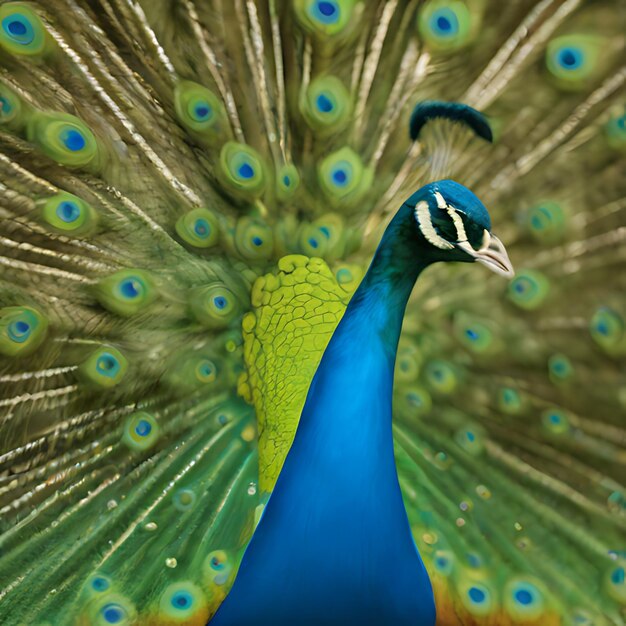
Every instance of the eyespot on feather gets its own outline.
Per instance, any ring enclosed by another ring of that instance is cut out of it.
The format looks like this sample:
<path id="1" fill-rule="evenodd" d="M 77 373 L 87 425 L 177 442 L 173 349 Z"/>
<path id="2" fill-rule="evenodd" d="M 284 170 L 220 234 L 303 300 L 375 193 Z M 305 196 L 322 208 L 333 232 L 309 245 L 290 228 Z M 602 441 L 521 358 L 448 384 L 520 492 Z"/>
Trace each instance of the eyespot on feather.
<path id="1" fill-rule="evenodd" d="M 60 164 L 70 167 L 99 167 L 99 148 L 94 134 L 85 123 L 75 116 L 63 113 L 49 112 L 38 112 L 33 114 L 28 123 L 27 130 L 27 138 L 37 145 L 42 152 Z"/>
<path id="2" fill-rule="evenodd" d="M 244 258 L 252 261 L 268 259 L 273 255 L 274 247 L 274 237 L 273 230 L 262 220 L 258 218 L 248 217 L 242 217 L 237 220 L 234 236 L 234 244 L 237 252 Z"/>
<path id="3" fill-rule="evenodd" d="M 539 581 L 522 578 L 515 578 L 507 582 L 503 591 L 503 605 L 508 615 L 516 621 L 533 621 L 537 620 L 545 614 L 547 608 L 546 603 L 546 592 L 542 585 Z"/>
<path id="4" fill-rule="evenodd" d="M 95 287 L 97 299 L 102 306 L 111 312 L 124 317 L 129 317 L 140 312 L 149 306 L 155 299 L 157 294 L 153 279 L 148 271 L 137 269 L 124 269 L 100 280 Z"/>
<path id="5" fill-rule="evenodd" d="M 190 292 L 189 301 L 191 311 L 195 319 L 201 324 L 209 328 L 226 328 L 230 323 L 236 317 L 241 313 L 241 305 L 235 294 L 222 283 L 215 283 L 202 287 L 195 288 Z"/>
<path id="6" fill-rule="evenodd" d="M 549 74 L 557 86 L 566 91 L 578 91 L 584 89 L 592 82 L 598 78 L 603 67 L 602 58 L 603 48 L 606 44 L 604 38 L 591 35 L 578 35 L 574 34 L 554 38 L 547 44 L 545 61 Z"/>
<path id="7" fill-rule="evenodd" d="M 611 116 L 604 126 L 603 130 L 608 144 L 610 148 L 623 152 L 626 151 L 626 107 L 618 107 L 612 112 Z"/>
<path id="8" fill-rule="evenodd" d="M 420 35 L 427 47 L 436 52 L 445 53 L 457 50 L 471 43 L 479 29 L 481 15 L 477 12 L 471 12 L 465 2 L 453 0 L 432 0 L 423 4 L 418 16 L 418 30 Z"/>
<path id="9" fill-rule="evenodd" d="M 279 168 L 276 173 L 276 191 L 277 197 L 280 202 L 285 202 L 294 196 L 300 187 L 301 179 L 298 169 L 293 164 L 287 164 Z"/>
<path id="10" fill-rule="evenodd" d="M 537 241 L 546 244 L 555 243 L 563 239 L 566 231 L 566 216 L 564 211 L 560 204 L 552 201 L 547 201 L 529 209 L 526 218 L 526 224 L 529 234 Z"/>
<path id="11" fill-rule="evenodd" d="M 215 246 L 219 241 L 220 236 L 219 223 L 217 217 L 212 211 L 203 208 L 200 208 L 189 211 L 178 219 L 175 226 L 176 234 L 187 244 L 195 248 L 207 249 Z"/>
<path id="12" fill-rule="evenodd" d="M 87 607 L 86 615 L 90 625 L 97 626 L 130 626 L 135 623 L 136 611 L 134 604 L 126 597 L 118 593 L 104 593 L 94 597 L 88 602 Z"/>
<path id="13" fill-rule="evenodd" d="M 294 0 L 294 10 L 297 21 L 305 30 L 322 40 L 345 34 L 353 25 L 355 4 L 355 0 Z"/>
<path id="14" fill-rule="evenodd" d="M 373 172 L 364 166 L 359 156 L 351 148 L 345 147 L 324 158 L 318 168 L 318 179 L 322 190 L 333 205 L 338 206 L 346 206 L 355 204 L 370 188 L 373 181 Z"/>
<path id="15" fill-rule="evenodd" d="M 221 148 L 220 157 L 219 176 L 223 185 L 234 194 L 248 200 L 260 197 L 265 190 L 266 182 L 265 166 L 262 158 L 258 152 L 251 147 L 247 145 L 230 141 Z"/>
<path id="16" fill-rule="evenodd" d="M 541 272 L 534 270 L 524 270 L 516 272 L 518 273 L 509 283 L 507 287 L 507 296 L 510 301 L 518 307 L 525 310 L 532 311 L 539 309 L 544 303 L 550 292 L 550 284 L 546 276 Z"/>
<path id="17" fill-rule="evenodd" d="M 144 451 L 153 447 L 157 442 L 160 436 L 160 428 L 156 419 L 152 414 L 142 411 L 131 414 L 126 420 L 123 431 L 122 442 L 130 449 L 136 451 Z"/>
<path id="18" fill-rule="evenodd" d="M 622 315 L 614 308 L 607 306 L 599 306 L 592 316 L 589 325 L 589 330 L 592 338 L 599 347 L 609 355 L 616 356 L 626 353 L 626 323 Z"/>
<path id="19" fill-rule="evenodd" d="M 322 76 L 313 80 L 308 87 L 300 104 L 300 111 L 311 129 L 321 135 L 339 132 L 349 121 L 352 110 L 352 104 L 350 94 L 339 78 L 332 76 Z"/>
<path id="20" fill-rule="evenodd" d="M 24 129 L 32 112 L 31 107 L 24 103 L 18 95 L 4 83 L 0 82 L 0 126 L 15 132 L 20 132 Z"/>
<path id="21" fill-rule="evenodd" d="M 174 89 L 174 104 L 178 120 L 185 128 L 201 139 L 213 143 L 226 133 L 229 128 L 225 110 L 220 98 L 209 89 L 191 81 L 181 81 Z"/>
<path id="22" fill-rule="evenodd" d="M 45 200 L 42 205 L 42 219 L 51 230 L 69 236 L 89 236 L 97 229 L 99 218 L 98 214 L 88 203 L 74 195 L 66 192 L 62 192 Z"/>
<path id="23" fill-rule="evenodd" d="M 128 369 L 128 361 L 119 350 L 111 346 L 101 346 L 93 351 L 87 359 L 78 367 L 77 374 L 78 378 L 84 383 L 93 387 L 103 389 L 109 389 L 114 387 L 122 381 Z"/>
<path id="24" fill-rule="evenodd" d="M 41 20 L 34 10 L 27 3 L 19 2 L 8 2 L 0 6 L 0 47 L 13 56 L 38 60 L 52 51 L 52 41 Z"/>
<path id="25" fill-rule="evenodd" d="M 480 581 L 461 579 L 457 585 L 457 590 L 462 605 L 472 616 L 481 617 L 486 617 L 492 615 L 498 608 L 498 604 L 496 595 L 492 589 L 486 582 Z"/>
<path id="26" fill-rule="evenodd" d="M 0 308 L 0 354 L 10 357 L 19 357 L 31 355 L 42 344 L 46 337 L 48 328 L 48 320 L 37 308 L 26 306 L 12 306 Z"/>
<path id="27" fill-rule="evenodd" d="M 168 585 L 161 595 L 159 602 L 159 617 L 166 618 L 168 623 L 193 624 L 204 624 L 208 620 L 209 614 L 205 593 L 201 590 L 199 586 L 188 580 L 186 580 Z"/>

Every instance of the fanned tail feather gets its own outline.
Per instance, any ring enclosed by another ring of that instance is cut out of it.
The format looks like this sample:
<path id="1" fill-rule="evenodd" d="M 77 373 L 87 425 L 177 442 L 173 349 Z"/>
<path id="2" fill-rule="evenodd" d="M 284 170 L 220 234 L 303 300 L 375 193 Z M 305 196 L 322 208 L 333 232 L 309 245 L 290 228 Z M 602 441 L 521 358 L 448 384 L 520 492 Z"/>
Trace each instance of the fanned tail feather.
<path id="1" fill-rule="evenodd" d="M 497 223 L 519 273 L 508 286 L 465 267 L 435 267 L 420 279 L 407 313 L 396 369 L 394 428 L 399 476 L 414 536 L 433 581 L 440 625 L 625 624 L 626 382 L 624 131 L 623 9 L 616 2 L 365 1 L 254 0 L 208 3 L 191 0 L 55 0 L 51 2 L 4 2 L 0 7 L 0 620 L 4 624 L 205 624 L 222 601 L 291 442 L 310 378 L 393 210 L 421 184 L 449 176 L 473 188 Z"/>

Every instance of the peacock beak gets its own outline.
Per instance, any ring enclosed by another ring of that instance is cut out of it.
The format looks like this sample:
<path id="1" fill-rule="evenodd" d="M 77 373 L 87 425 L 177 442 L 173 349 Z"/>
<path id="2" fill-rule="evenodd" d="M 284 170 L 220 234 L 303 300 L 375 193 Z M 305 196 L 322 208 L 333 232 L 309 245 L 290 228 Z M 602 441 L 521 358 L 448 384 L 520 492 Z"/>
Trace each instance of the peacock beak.
<path id="1" fill-rule="evenodd" d="M 496 273 L 507 278 L 512 278 L 515 274 L 514 269 L 503 244 L 495 235 L 490 234 L 487 244 L 483 246 L 480 250 L 474 250 L 467 241 L 457 243 L 456 246 L 464 251 L 471 256 L 478 262 L 484 265 Z"/>

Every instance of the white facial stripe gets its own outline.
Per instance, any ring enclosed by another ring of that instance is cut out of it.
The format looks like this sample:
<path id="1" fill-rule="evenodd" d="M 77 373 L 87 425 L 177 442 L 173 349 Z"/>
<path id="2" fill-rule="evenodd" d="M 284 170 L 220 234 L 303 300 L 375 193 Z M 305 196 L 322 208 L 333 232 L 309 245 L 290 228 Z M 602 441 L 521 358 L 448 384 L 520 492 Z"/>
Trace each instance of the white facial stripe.
<path id="1" fill-rule="evenodd" d="M 438 208 L 442 209 L 446 209 L 448 205 L 447 204 L 447 203 L 443 197 L 439 192 L 435 191 L 434 194 L 435 197 L 437 202 Z"/>
<path id="2" fill-rule="evenodd" d="M 489 231 L 485 229 L 484 231 L 483 238 L 481 246 L 481 250 L 484 250 L 488 248 L 490 244 L 491 238 Z"/>
<path id="3" fill-rule="evenodd" d="M 449 206 L 445 209 L 450 216 L 453 221 L 457 234 L 457 241 L 467 241 L 467 237 L 464 225 L 462 219 L 456 210 Z"/>
<path id="4" fill-rule="evenodd" d="M 438 235 L 432 223 L 429 206 L 426 201 L 419 202 L 415 208 L 415 216 L 420 230 L 426 239 L 433 245 L 441 249 L 451 249 L 455 246 Z"/>

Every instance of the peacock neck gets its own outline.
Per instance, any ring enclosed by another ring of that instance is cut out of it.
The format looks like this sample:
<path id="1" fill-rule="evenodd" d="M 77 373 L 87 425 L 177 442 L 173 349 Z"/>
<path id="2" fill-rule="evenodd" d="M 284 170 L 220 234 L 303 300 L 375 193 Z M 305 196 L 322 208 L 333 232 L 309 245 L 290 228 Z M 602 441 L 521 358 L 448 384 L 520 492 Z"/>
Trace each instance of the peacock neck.
<path id="1" fill-rule="evenodd" d="M 280 583 L 287 592 L 281 594 L 281 611 L 290 617 L 305 614 L 324 616 L 309 623 L 326 623 L 330 615 L 337 615 L 337 623 L 371 623 L 434 624 L 434 607 L 429 580 L 414 543 L 397 476 L 392 431 L 392 392 L 395 357 L 405 308 L 417 276 L 430 262 L 415 257 L 416 241 L 404 240 L 392 221 L 365 276 L 328 344 L 308 392 L 296 435 L 273 492 L 241 564 L 237 580 L 225 605 L 231 611 L 246 611 L 252 597 L 270 597 L 267 586 Z M 295 624 L 293 619 L 250 623 Z M 376 590 L 386 592 L 368 605 Z M 356 619 L 338 619 L 342 614 Z"/>
<path id="2" fill-rule="evenodd" d="M 324 441 L 323 453 L 332 457 L 334 450 L 350 451 L 355 458 L 365 458 L 374 451 L 380 460 L 385 455 L 395 477 L 391 424 L 391 402 L 395 359 L 406 306 L 417 277 L 432 261 L 426 257 L 417 259 L 415 242 L 408 239 L 410 230 L 403 226 L 401 220 L 396 219 L 389 226 L 375 254 L 367 274 L 351 300 L 327 347 L 308 394 L 296 440 Z"/>
<path id="3" fill-rule="evenodd" d="M 346 332 L 358 333 L 361 325 L 361 332 L 375 342 L 379 337 L 382 347 L 394 362 L 406 307 L 414 285 L 420 273 L 431 263 L 427 259 L 418 259 L 401 245 L 387 245 L 384 238 L 375 255 L 367 273 L 350 302 L 340 326 L 335 334 L 339 337 Z"/>
<path id="4" fill-rule="evenodd" d="M 385 368 L 392 373 L 406 306 L 416 281 L 421 272 L 433 262 L 425 250 L 421 256 L 415 252 L 420 249 L 416 244 L 414 230 L 405 223 L 413 219 L 411 207 L 404 205 L 388 226 L 378 247 L 367 273 L 352 298 L 328 346 L 322 362 L 325 368 L 345 360 L 352 362 L 353 369 L 359 366 L 355 358 L 359 353 L 382 349 L 386 356 Z"/>

